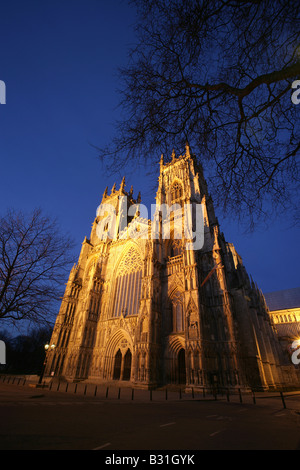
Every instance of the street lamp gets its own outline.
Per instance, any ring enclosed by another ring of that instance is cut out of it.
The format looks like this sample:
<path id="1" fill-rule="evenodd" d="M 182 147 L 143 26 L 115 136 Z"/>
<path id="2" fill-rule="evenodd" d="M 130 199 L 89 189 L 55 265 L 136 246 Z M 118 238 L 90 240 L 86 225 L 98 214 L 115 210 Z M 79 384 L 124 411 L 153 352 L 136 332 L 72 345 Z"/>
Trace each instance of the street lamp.
<path id="1" fill-rule="evenodd" d="M 46 353 L 50 347 L 51 349 L 52 351 L 55 347 L 55 344 L 51 344 L 51 347 L 48 343 L 44 346 Z"/>
<path id="2" fill-rule="evenodd" d="M 42 382 L 43 377 L 45 372 L 47 361 L 47 353 L 49 349 L 52 350 L 54 350 L 56 346 L 53 342 L 51 345 L 48 343 L 44 345 L 45 353 L 45 357 L 43 365 L 43 367 L 39 380 L 38 384 L 41 384 Z"/>

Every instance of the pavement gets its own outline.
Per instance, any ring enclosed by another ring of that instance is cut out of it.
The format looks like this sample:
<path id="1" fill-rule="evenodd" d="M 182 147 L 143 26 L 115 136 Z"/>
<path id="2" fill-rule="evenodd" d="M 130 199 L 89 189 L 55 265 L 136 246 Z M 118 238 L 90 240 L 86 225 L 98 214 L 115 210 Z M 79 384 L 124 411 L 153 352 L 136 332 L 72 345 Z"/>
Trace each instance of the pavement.
<path id="1" fill-rule="evenodd" d="M 198 394 L 193 395 L 175 392 L 155 391 L 135 390 L 133 396 L 131 389 L 112 388 L 107 391 L 106 387 L 85 386 L 77 387 L 73 384 L 51 388 L 36 388 L 19 382 L 11 383 L 0 382 L 0 450 L 97 450 L 106 455 L 115 455 L 114 452 L 131 451 L 154 451 L 199 452 L 205 450 L 300 450 L 300 394 L 284 394 L 284 403 L 279 393 L 267 394 L 257 394 L 254 401 L 252 395 L 235 396 L 218 396 L 217 401 L 213 396 Z"/>

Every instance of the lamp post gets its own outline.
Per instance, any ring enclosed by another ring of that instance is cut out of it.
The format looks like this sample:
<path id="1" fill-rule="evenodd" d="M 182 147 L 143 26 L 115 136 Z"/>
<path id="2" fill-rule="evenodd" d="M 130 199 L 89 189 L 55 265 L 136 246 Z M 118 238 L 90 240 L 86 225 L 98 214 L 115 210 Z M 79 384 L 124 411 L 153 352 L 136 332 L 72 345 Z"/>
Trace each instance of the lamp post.
<path id="1" fill-rule="evenodd" d="M 49 349 L 52 350 L 56 349 L 55 348 L 55 344 L 54 343 L 50 345 L 48 342 L 44 347 L 45 351 L 45 357 L 41 374 L 39 380 L 38 384 L 41 384 L 43 379 L 47 363 L 47 353 Z"/>

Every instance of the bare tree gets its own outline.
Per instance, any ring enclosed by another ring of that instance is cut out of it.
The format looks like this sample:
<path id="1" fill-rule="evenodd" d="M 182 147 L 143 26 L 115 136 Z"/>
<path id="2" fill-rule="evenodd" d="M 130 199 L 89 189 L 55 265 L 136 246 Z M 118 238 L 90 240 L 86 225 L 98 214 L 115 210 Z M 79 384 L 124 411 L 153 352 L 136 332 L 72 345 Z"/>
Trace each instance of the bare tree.
<path id="1" fill-rule="evenodd" d="M 70 267 L 72 242 L 68 236 L 63 236 L 56 221 L 43 215 L 40 209 L 28 215 L 10 210 L 5 216 L 0 218 L 0 318 L 15 324 L 24 319 L 34 323 L 51 324 L 54 319 L 53 315 L 56 314 L 57 302 L 63 293 L 64 285 Z"/>
<path id="2" fill-rule="evenodd" d="M 252 223 L 263 215 L 283 207 L 299 212 L 299 154 L 300 146 L 299 115 L 300 107 L 292 103 L 292 83 L 300 77 L 299 44 L 300 34 L 299 21 L 300 3 L 292 0 L 134 0 L 138 14 L 137 27 L 137 45 L 131 50 L 129 64 L 120 71 L 121 86 L 120 118 L 117 124 L 115 138 L 100 150 L 100 157 L 113 169 L 120 168 L 127 161 L 144 162 L 158 161 L 162 152 L 170 155 L 173 147 L 181 153 L 187 139 L 204 167 L 216 203 L 223 211 L 245 216 Z"/>

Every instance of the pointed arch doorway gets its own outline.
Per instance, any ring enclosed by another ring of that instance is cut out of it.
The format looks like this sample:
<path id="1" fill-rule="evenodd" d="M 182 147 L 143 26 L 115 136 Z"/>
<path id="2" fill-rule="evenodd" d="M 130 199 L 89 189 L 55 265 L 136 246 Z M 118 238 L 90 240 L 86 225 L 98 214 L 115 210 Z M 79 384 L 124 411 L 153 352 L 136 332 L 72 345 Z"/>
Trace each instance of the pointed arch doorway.
<path id="1" fill-rule="evenodd" d="M 129 381 L 131 377 L 131 369 L 132 355 L 130 349 L 128 349 L 124 357 L 124 364 L 123 375 L 122 379 L 125 381 Z"/>
<path id="2" fill-rule="evenodd" d="M 119 349 L 116 354 L 115 357 L 114 366 L 113 379 L 116 380 L 120 380 L 121 374 L 122 356 L 120 349 Z"/>
<path id="3" fill-rule="evenodd" d="M 181 384 L 186 384 L 186 366 L 185 355 L 185 351 L 183 348 L 179 350 L 177 362 L 178 370 L 178 383 Z"/>
<path id="4" fill-rule="evenodd" d="M 113 380 L 124 381 L 130 381 L 131 376 L 132 354 L 130 350 L 131 349 L 127 349 L 126 354 L 122 356 L 122 352 L 119 348 L 116 354 L 114 361 Z"/>

